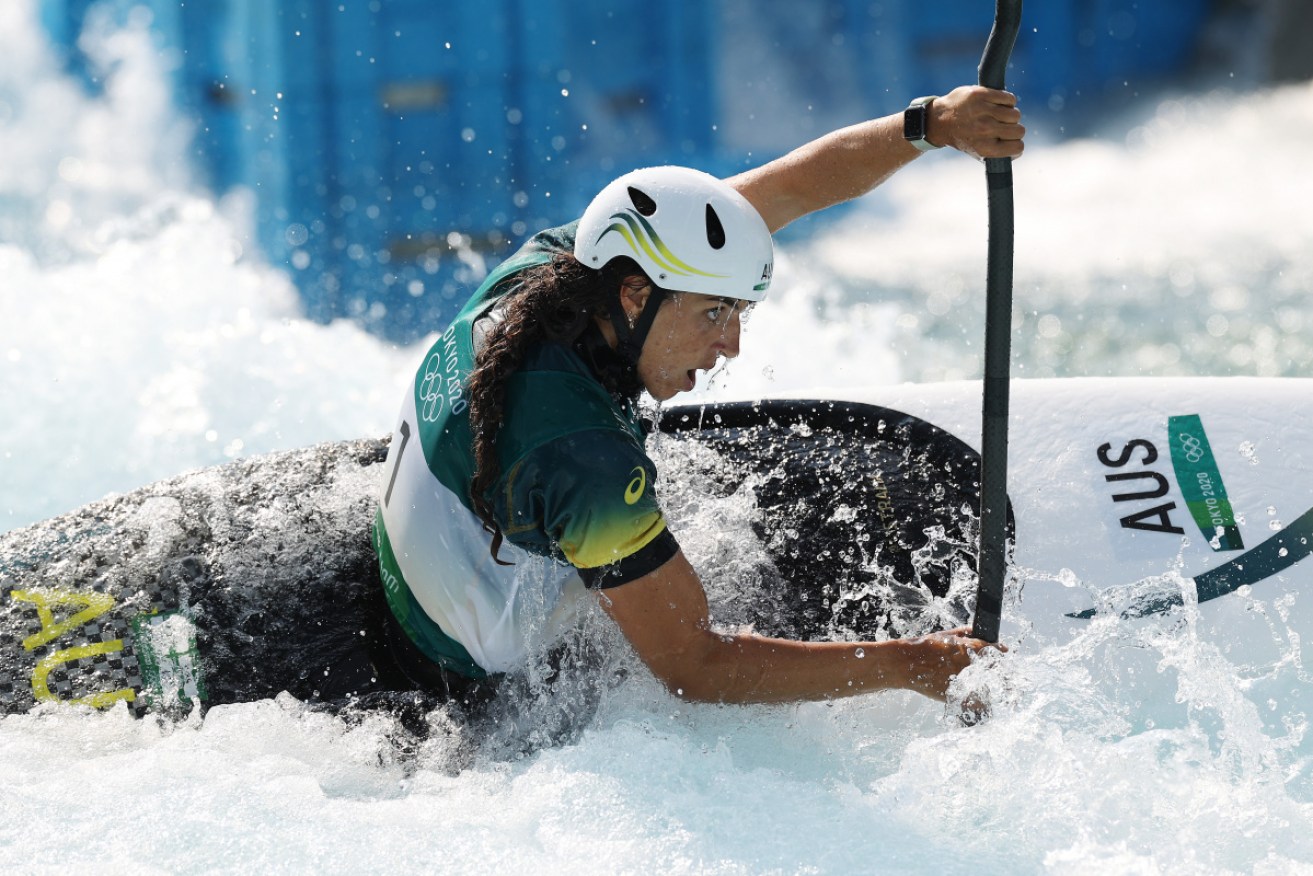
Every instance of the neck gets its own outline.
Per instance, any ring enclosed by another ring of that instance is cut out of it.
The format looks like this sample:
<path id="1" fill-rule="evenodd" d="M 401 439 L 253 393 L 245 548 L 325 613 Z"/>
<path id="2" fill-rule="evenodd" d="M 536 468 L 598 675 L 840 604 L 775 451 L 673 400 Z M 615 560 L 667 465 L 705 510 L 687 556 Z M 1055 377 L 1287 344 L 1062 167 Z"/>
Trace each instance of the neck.
<path id="1" fill-rule="evenodd" d="M 614 351 L 618 345 L 618 339 L 614 329 L 609 320 L 601 317 L 593 316 L 592 321 L 610 348 Z"/>
<path id="2" fill-rule="evenodd" d="M 629 402 L 634 401 L 644 388 L 635 367 L 624 361 L 616 351 L 618 342 L 612 329 L 605 321 L 595 319 L 572 345 L 595 377 L 609 393 Z"/>

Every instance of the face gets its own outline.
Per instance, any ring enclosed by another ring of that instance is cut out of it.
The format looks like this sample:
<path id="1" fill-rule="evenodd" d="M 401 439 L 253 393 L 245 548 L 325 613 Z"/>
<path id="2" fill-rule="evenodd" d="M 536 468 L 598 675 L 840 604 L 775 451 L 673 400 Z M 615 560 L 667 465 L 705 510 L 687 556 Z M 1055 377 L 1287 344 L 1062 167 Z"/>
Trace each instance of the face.
<path id="1" fill-rule="evenodd" d="M 658 311 L 644 345 L 638 364 L 638 372 L 648 392 L 658 401 L 665 401 L 677 394 L 694 389 L 697 371 L 707 371 L 715 367 L 720 357 L 731 358 L 738 356 L 743 302 L 693 293 L 675 293 L 668 294 Z"/>

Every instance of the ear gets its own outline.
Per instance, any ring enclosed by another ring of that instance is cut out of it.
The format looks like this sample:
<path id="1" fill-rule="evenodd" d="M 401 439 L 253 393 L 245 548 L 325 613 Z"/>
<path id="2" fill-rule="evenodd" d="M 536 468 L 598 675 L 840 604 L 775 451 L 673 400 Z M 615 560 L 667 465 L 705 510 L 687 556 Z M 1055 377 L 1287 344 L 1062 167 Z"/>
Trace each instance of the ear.
<path id="1" fill-rule="evenodd" d="M 619 291 L 620 299 L 627 318 L 631 323 L 641 314 L 651 293 L 651 287 L 643 276 L 634 275 L 626 278 L 622 281 Z"/>

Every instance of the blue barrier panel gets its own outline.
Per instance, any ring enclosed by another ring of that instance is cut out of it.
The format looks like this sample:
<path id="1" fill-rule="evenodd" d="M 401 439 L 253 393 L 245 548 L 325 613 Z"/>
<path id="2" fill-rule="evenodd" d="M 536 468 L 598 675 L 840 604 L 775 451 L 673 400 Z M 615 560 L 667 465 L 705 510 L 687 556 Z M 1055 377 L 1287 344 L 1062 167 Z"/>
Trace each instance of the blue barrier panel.
<path id="1" fill-rule="evenodd" d="M 1125 82 L 1133 86 L 1145 79 L 1161 76 L 1179 69 L 1191 59 L 1197 37 L 1212 4 L 1205 0 L 1083 0 L 1078 21 L 1078 41 L 1083 50 L 1081 67 L 1088 77 L 1087 86 L 1100 90 L 1121 86 Z"/>
<path id="2" fill-rule="evenodd" d="M 411 0 L 101 0 L 115 16 L 149 8 L 162 47 L 178 60 L 173 82 L 179 106 L 197 125 L 196 153 L 217 191 L 240 183 L 257 195 L 256 235 L 267 257 L 292 273 L 313 319 L 351 317 L 397 341 L 440 329 L 480 278 L 484 259 L 493 264 L 533 230 L 576 217 L 596 190 L 623 171 L 656 163 L 689 163 L 723 174 L 769 157 L 839 124 L 896 111 L 919 94 L 939 94 L 973 81 L 994 8 L 987 0 L 833 0 L 799 5 L 795 0 L 680 0 L 623 8 L 602 0 L 486 0 L 482 3 Z M 1072 99 L 1180 69 L 1189 59 L 1210 4 L 1202 0 L 1040 0 L 1029 3 L 1007 80 L 1030 113 L 1068 108 Z M 41 19 L 77 69 L 76 37 L 94 0 L 42 0 Z"/>
<path id="3" fill-rule="evenodd" d="M 1023 23 L 1008 73 L 1008 87 L 1024 100 L 1029 111 L 1063 108 L 1069 95 L 1097 97 L 1131 79 L 1142 81 L 1180 70 L 1188 64 L 1210 8 L 1210 0 L 1182 0 L 1170 4 L 1159 0 L 1043 0 L 1025 4 Z M 832 47 L 860 69 L 861 90 L 871 116 L 894 111 L 919 94 L 942 94 L 956 85 L 972 83 L 992 21 L 994 4 L 980 0 L 937 0 L 933 4 L 908 0 L 837 0 L 826 5 L 832 32 L 779 28 L 778 39 L 784 63 L 804 50 L 814 59 L 827 49 L 822 40 L 836 36 L 843 39 Z M 763 2 L 759 10 L 768 15 L 773 11 L 787 24 L 799 15 L 790 3 Z M 805 48 L 789 45 L 791 39 L 812 40 Z M 823 81 L 811 83 L 818 94 L 825 88 Z M 813 64 L 820 71 L 825 62 L 818 58 Z"/>
<path id="4" fill-rule="evenodd" d="M 1059 111 L 1065 107 L 1069 95 L 1083 88 L 1083 83 L 1078 82 L 1078 66 L 1076 54 L 1075 23 L 1077 12 L 1073 3 L 1032 2 L 1023 5 L 1023 23 L 1007 76 L 1008 87 L 1023 101 L 1023 111 L 1032 113 L 1043 110 Z"/>
<path id="5" fill-rule="evenodd" d="M 365 3 L 343 4 L 331 19 L 331 60 L 323 71 L 337 97 L 334 130 L 336 149 L 334 182 L 351 207 L 341 211 L 342 232 L 351 243 L 341 270 L 342 303 L 346 311 L 400 338 L 441 328 L 468 295 L 482 254 L 496 261 L 505 254 L 514 218 L 506 194 L 512 159 L 505 109 L 510 94 L 508 24 L 497 4 L 439 6 L 421 2 L 393 2 L 375 11 Z"/>
<path id="6" fill-rule="evenodd" d="M 98 84 L 78 48 L 77 43 L 90 8 L 97 0 L 42 0 L 38 13 L 40 22 L 50 38 L 53 47 L 68 69 L 90 87 L 97 88 Z"/>
<path id="7" fill-rule="evenodd" d="M 67 68 L 95 94 L 100 88 L 99 74 L 79 48 L 79 41 L 93 11 L 112 26 L 122 27 L 131 23 L 148 22 L 153 39 L 161 54 L 178 110 L 192 123 L 195 134 L 193 144 L 197 170 L 205 183 L 220 192 L 238 181 L 237 169 L 232 161 L 237 139 L 235 115 L 222 90 L 216 88 L 222 65 L 218 40 L 230 0 L 209 0 L 205 3 L 185 3 L 180 0 L 42 0 L 39 10 L 40 19 Z"/>
<path id="8" fill-rule="evenodd" d="M 225 28 L 222 80 L 240 124 L 236 161 L 238 179 L 257 195 L 256 236 L 271 262 L 289 267 L 301 290 L 309 316 L 325 321 L 339 312 L 338 254 L 345 245 L 330 209 L 332 145 L 330 118 L 332 98 L 322 89 L 318 75 L 320 47 L 327 36 L 320 3 L 309 1 L 274 3 L 263 0 L 232 0 Z"/>
<path id="9" fill-rule="evenodd" d="M 238 122 L 231 97 L 221 86 L 224 66 L 222 45 L 223 23 L 228 17 L 230 0 L 209 0 L 205 3 L 187 3 L 180 0 L 113 0 L 117 5 L 149 11 L 151 26 L 161 50 L 170 61 L 175 106 L 194 126 L 193 151 L 197 160 L 195 166 L 201 173 L 206 184 L 216 191 L 222 191 L 239 182 L 240 169 L 234 161 L 239 134 Z"/>
<path id="10" fill-rule="evenodd" d="M 523 220 L 532 228 L 577 217 L 593 194 L 612 178 L 635 167 L 665 163 L 703 163 L 715 146 L 714 50 L 717 18 L 711 4 L 684 0 L 614 12 L 606 4 L 559 0 L 519 0 L 515 21 L 517 29 L 517 180 L 522 183 Z"/>

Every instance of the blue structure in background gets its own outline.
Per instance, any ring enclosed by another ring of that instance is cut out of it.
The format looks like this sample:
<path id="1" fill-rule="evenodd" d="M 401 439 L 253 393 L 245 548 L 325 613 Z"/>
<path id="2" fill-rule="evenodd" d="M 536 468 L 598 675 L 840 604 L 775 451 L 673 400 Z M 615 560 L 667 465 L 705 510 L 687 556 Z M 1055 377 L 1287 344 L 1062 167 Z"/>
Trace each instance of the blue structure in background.
<path id="1" fill-rule="evenodd" d="M 442 327 L 468 295 L 484 264 L 508 253 L 529 232 L 579 214 L 592 192 L 625 169 L 657 163 L 691 163 L 722 174 L 779 153 L 782 128 L 791 136 L 818 104 L 840 104 L 847 121 L 896 111 L 918 94 L 942 93 L 973 78 L 994 11 L 988 0 L 835 0 L 805 4 L 775 0 L 676 0 L 644 5 L 582 0 L 204 0 L 43 0 L 43 19 L 54 40 L 94 88 L 75 48 L 82 23 L 93 5 L 122 16 L 144 6 L 162 48 L 178 59 L 173 84 L 179 109 L 196 121 L 195 155 L 216 192 L 242 185 L 256 193 L 258 241 L 269 259 L 291 271 L 312 319 L 349 317 L 390 338 L 405 341 Z M 1029 4 L 1008 79 L 1030 110 L 1059 107 L 1078 94 L 1096 95 L 1127 78 L 1169 74 L 1187 64 L 1208 12 L 1209 0 L 1178 0 L 1172 4 L 1119 0 L 1044 0 Z M 774 98 L 786 73 L 806 108 L 778 99 L 734 99 L 753 80 Z M 754 40 L 763 53 L 759 63 L 738 49 Z"/>

